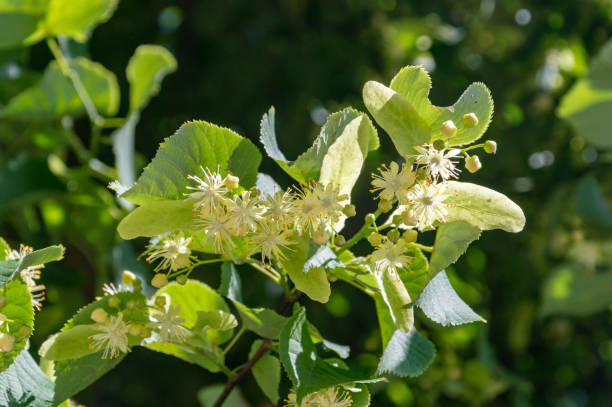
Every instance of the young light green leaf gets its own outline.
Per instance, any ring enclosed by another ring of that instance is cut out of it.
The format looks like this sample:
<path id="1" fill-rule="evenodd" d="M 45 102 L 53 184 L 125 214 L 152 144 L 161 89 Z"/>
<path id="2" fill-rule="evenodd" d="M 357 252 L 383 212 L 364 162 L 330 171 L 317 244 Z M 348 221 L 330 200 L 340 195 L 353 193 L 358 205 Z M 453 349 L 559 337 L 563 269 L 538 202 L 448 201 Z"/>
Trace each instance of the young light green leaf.
<path id="1" fill-rule="evenodd" d="M 339 112 L 334 113 L 329 116 L 319 135 L 309 149 L 292 162 L 286 159 L 278 147 L 274 128 L 275 116 L 275 111 L 273 107 L 263 117 L 261 123 L 261 141 L 267 154 L 272 158 L 291 176 L 300 183 L 304 184 L 311 180 L 318 180 L 323 161 L 329 149 L 343 133 L 347 125 L 359 116 L 366 117 L 361 113 L 351 108 L 347 108 Z M 378 148 L 378 138 L 372 126 L 366 143 L 367 147 L 366 151 L 373 150 Z"/>
<path id="2" fill-rule="evenodd" d="M 464 254 L 469 244 L 480 237 L 480 229 L 467 223 L 460 221 L 443 223 L 436 232 L 436 238 L 433 252 L 430 259 L 430 271 L 432 274 L 442 270 L 455 262 L 460 256 Z"/>
<path id="3" fill-rule="evenodd" d="M 265 338 L 278 339 L 283 326 L 286 322 L 286 318 L 280 315 L 271 309 L 263 308 L 250 308 L 237 301 L 233 300 L 233 303 L 240 315 L 241 321 L 245 328 L 254 332 L 260 336 Z"/>
<path id="4" fill-rule="evenodd" d="M 448 206 L 447 222 L 462 221 L 482 230 L 500 229 L 510 232 L 517 233 L 521 231 L 525 224 L 525 217 L 521 208 L 503 194 L 479 185 L 454 181 L 449 181 L 445 183 L 438 184 L 442 191 L 447 197 L 445 202 Z"/>
<path id="5" fill-rule="evenodd" d="M 396 272 L 387 269 L 381 273 L 376 275 L 383 300 L 387 305 L 396 328 L 404 332 L 410 332 L 414 325 L 414 313 L 412 301 L 402 281 Z"/>
<path id="6" fill-rule="evenodd" d="M 389 308 L 385 302 L 382 296 L 378 295 L 374 297 L 379 328 L 381 336 L 383 350 L 387 345 L 387 344 L 393 335 L 396 329 L 396 327 Z"/>
<path id="7" fill-rule="evenodd" d="M 38 30 L 39 17 L 35 15 L 22 12 L 5 12 L 0 10 L 0 49 L 8 49 L 17 47 L 29 41 Z"/>
<path id="8" fill-rule="evenodd" d="M 400 272 L 399 275 L 411 298 L 418 298 L 428 281 L 431 274 L 427 258 L 420 249 L 410 246 L 405 254 L 412 258 L 405 268 L 406 272 Z"/>
<path id="9" fill-rule="evenodd" d="M 213 310 L 209 311 L 197 311 L 197 319 L 192 329 L 195 333 L 199 331 L 204 332 L 209 329 L 223 331 L 235 328 L 238 324 L 238 322 L 233 314 L 220 310 Z"/>
<path id="10" fill-rule="evenodd" d="M 413 105 L 402 96 L 391 89 L 375 81 L 369 81 L 364 85 L 363 92 L 363 99 L 366 106 L 376 121 L 387 133 L 392 140 L 396 148 L 401 155 L 406 155 L 415 154 L 414 146 L 421 145 L 429 142 L 431 135 L 431 131 L 426 122 Z"/>
<path id="11" fill-rule="evenodd" d="M 382 375 L 388 373 L 392 373 L 401 377 L 416 377 L 423 373 L 432 362 L 436 352 L 433 343 L 420 334 L 414 327 L 408 334 L 397 329 L 388 343 L 382 356 L 377 369 L 377 374 Z"/>
<path id="12" fill-rule="evenodd" d="M 416 304 L 430 319 L 444 326 L 453 325 L 459 325 L 478 321 L 487 322 L 472 310 L 458 295 L 453 288 L 449 281 L 445 271 L 440 271 L 429 283 L 425 288 L 421 296 L 417 299 Z"/>
<path id="13" fill-rule="evenodd" d="M 234 264 L 230 262 L 224 262 L 222 265 L 221 282 L 217 292 L 221 295 L 233 301 L 242 302 L 242 284 L 240 276 Z"/>
<path id="14" fill-rule="evenodd" d="M 56 334 L 48 340 L 44 342 L 39 351 L 39 353 L 49 360 L 61 360 L 79 358 L 95 352 L 92 348 L 90 336 L 96 333 L 92 325 L 78 325 Z"/>
<path id="15" fill-rule="evenodd" d="M 180 317 L 185 320 L 184 325 L 188 328 L 194 327 L 198 318 L 198 311 L 222 311 L 230 315 L 230 310 L 221 296 L 213 289 L 207 285 L 196 280 L 189 279 L 184 286 L 175 282 L 170 283 L 156 292 L 154 298 L 166 294 L 170 297 L 170 304 L 174 306 L 181 306 Z M 220 331 L 209 329 L 207 332 L 208 339 L 212 346 L 216 346 L 228 340 L 232 335 L 232 330 Z"/>
<path id="16" fill-rule="evenodd" d="M 11 365 L 4 371 L 0 375 L 0 405 L 6 406 L 53 407 L 54 385 L 43 373 L 27 350 L 23 350 Z"/>
<path id="17" fill-rule="evenodd" d="M 81 115 L 85 113 L 85 109 L 69 78 L 63 74 L 58 64 L 54 61 L 48 65 L 40 82 L 36 85 L 27 89 L 10 100 L 0 112 L 0 117 L 9 119 L 30 121 L 34 118 L 38 120 L 53 120 L 66 115 Z M 100 114 L 111 116 L 116 114 L 119 104 L 119 87 L 115 75 L 101 65 L 85 58 L 76 58 L 69 61 L 69 65 L 79 76 L 87 93 Z"/>
<path id="18" fill-rule="evenodd" d="M 195 201 L 191 199 L 184 199 L 182 200 L 171 200 L 155 201 L 144 204 L 131 212 L 119 223 L 117 230 L 122 238 L 127 240 L 139 237 L 150 237 L 179 230 L 189 230 L 193 228 L 194 210 Z"/>
<path id="19" fill-rule="evenodd" d="M 193 121 L 182 125 L 175 134 L 165 140 L 160 146 L 155 157 L 144 170 L 134 186 L 124 193 L 122 197 L 133 203 L 140 205 L 153 201 L 183 199 L 184 193 L 188 192 L 187 186 L 194 184 L 187 179 L 188 175 L 200 176 L 202 172 L 201 167 L 208 168 L 212 171 L 220 170 L 224 174 L 231 173 L 240 178 L 240 183 L 243 187 L 248 188 L 254 185 L 257 175 L 257 169 L 261 160 L 261 155 L 257 149 L 249 140 L 242 137 L 230 130 L 202 121 Z"/>
<path id="20" fill-rule="evenodd" d="M 298 243 L 292 247 L 292 251 L 288 259 L 283 264 L 284 267 L 297 289 L 305 293 L 310 299 L 323 303 L 327 302 L 331 293 L 331 288 L 324 267 L 313 267 L 307 270 L 305 269 L 305 265 L 308 259 L 316 253 L 317 247 L 312 245 L 308 236 L 300 236 Z"/>
<path id="21" fill-rule="evenodd" d="M 610 73 L 612 66 L 612 40 L 609 40 L 602 48 L 599 53 L 593 60 L 586 75 L 578 80 L 562 99 L 557 114 L 571 123 L 579 134 L 596 147 L 605 148 L 612 148 L 612 139 L 609 132 L 609 118 L 612 113 L 612 77 Z"/>
<path id="22" fill-rule="evenodd" d="M 8 331 L 14 338 L 14 345 L 12 350 L 8 352 L 0 352 L 0 372 L 6 370 L 25 347 L 29 338 L 32 334 L 34 321 L 34 311 L 30 293 L 27 286 L 22 282 L 19 277 L 10 281 L 0 288 L 0 295 L 5 296 L 6 303 L 1 312 L 7 320 L 2 323 L 8 325 Z"/>
<path id="23" fill-rule="evenodd" d="M 608 308 L 612 302 L 612 270 L 597 273 L 585 271 L 583 266 L 564 265 L 552 272 L 544 284 L 542 304 L 540 312 L 542 316 L 554 315 L 587 316 Z"/>
<path id="24" fill-rule="evenodd" d="M 149 100 L 159 92 L 160 85 L 165 76 L 177 70 L 177 63 L 175 58 L 166 48 L 155 45 L 140 45 L 135 51 L 128 64 L 126 73 L 130 86 L 130 112 L 141 110 L 148 104 Z"/>
<path id="25" fill-rule="evenodd" d="M 258 362 L 253 366 L 252 371 L 254 377 L 257 383 L 265 395 L 272 403 L 277 404 L 279 399 L 278 389 L 280 384 L 281 372 L 280 361 L 275 356 L 268 354 L 264 354 Z M 253 342 L 249 355 L 249 359 L 253 357 L 262 344 L 262 340 L 257 340 Z"/>
<path id="26" fill-rule="evenodd" d="M 17 269 L 18 272 L 27 268 L 33 266 L 44 264 L 51 262 L 58 261 L 62 259 L 64 255 L 65 249 L 62 245 L 55 245 L 40 249 L 32 252 L 24 256 L 20 261 L 19 265 Z"/>
<path id="27" fill-rule="evenodd" d="M 343 203 L 349 204 L 352 190 L 360 175 L 362 167 L 369 150 L 368 144 L 371 138 L 377 138 L 376 131 L 368 118 L 364 115 L 360 115 L 349 122 L 344 128 L 333 144 L 329 146 L 321 164 L 319 181 L 323 186 L 332 185 L 337 188 L 339 193 L 347 195 L 349 199 Z M 338 222 L 335 223 L 334 228 L 337 232 L 341 231 L 344 225 L 345 216 L 341 216 Z"/>
<path id="28" fill-rule="evenodd" d="M 118 0 L 91 0 L 75 2 L 70 0 L 49 0 L 46 17 L 44 24 L 44 32 L 48 35 L 54 36 L 63 35 L 73 38 L 80 42 L 85 42 L 95 26 L 108 20 L 113 13 L 118 3 Z"/>
<path id="29" fill-rule="evenodd" d="M 0 261 L 4 261 L 6 258 L 7 254 L 11 249 L 7 242 L 1 237 L 0 238 Z"/>

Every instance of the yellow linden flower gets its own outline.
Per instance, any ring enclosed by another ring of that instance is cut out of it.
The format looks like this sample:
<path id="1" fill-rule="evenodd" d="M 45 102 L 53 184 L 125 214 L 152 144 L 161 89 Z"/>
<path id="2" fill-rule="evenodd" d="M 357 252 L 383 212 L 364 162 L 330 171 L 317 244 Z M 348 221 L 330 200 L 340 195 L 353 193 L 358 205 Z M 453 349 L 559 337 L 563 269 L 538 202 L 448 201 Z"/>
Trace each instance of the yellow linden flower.
<path id="1" fill-rule="evenodd" d="M 453 159 L 461 155 L 461 151 L 457 149 L 452 149 L 446 152 L 446 149 L 438 150 L 431 145 L 416 146 L 415 148 L 420 154 L 416 156 L 416 163 L 425 166 L 432 180 L 436 180 L 439 176 L 443 180 L 447 180 L 450 178 L 457 178 L 460 171 L 455 165 L 457 163 Z"/>
<path id="2" fill-rule="evenodd" d="M 378 192 L 378 198 L 390 201 L 395 197 L 399 197 L 402 191 L 404 191 L 414 184 L 415 178 L 415 173 L 408 167 L 405 164 L 400 168 L 396 162 L 392 162 L 388 167 L 383 164 L 381 169 L 379 169 L 380 174 L 372 174 L 372 182 L 373 188 L 371 192 Z"/>
<path id="3" fill-rule="evenodd" d="M 203 177 L 188 175 L 187 178 L 194 181 L 198 184 L 194 187 L 188 186 L 187 188 L 196 191 L 187 195 L 189 196 L 198 199 L 196 206 L 196 208 L 202 208 L 211 213 L 215 211 L 219 206 L 227 201 L 226 195 L 229 191 L 229 190 L 225 181 L 218 172 L 212 172 L 207 168 L 200 167 L 203 173 Z"/>
<path id="4" fill-rule="evenodd" d="M 182 325 L 186 321 L 180 317 L 180 312 L 181 308 L 180 305 L 175 306 L 169 305 L 165 311 L 152 313 L 151 317 L 152 321 L 149 325 L 152 329 L 159 331 L 160 337 L 163 342 L 176 342 L 180 343 L 184 342 L 190 333 L 189 330 Z"/>
<path id="5" fill-rule="evenodd" d="M 228 227 L 236 234 L 242 236 L 246 235 L 248 232 L 252 232 L 256 230 L 258 224 L 263 218 L 262 216 L 265 210 L 260 201 L 251 191 L 244 191 L 240 196 L 236 196 L 233 200 L 229 201 L 227 206 L 228 210 Z"/>
<path id="6" fill-rule="evenodd" d="M 90 336 L 92 340 L 91 346 L 96 352 L 103 349 L 102 359 L 110 358 L 112 359 L 120 355 L 120 354 L 129 352 L 127 333 L 129 329 L 129 325 L 123 321 L 123 316 L 120 312 L 118 315 L 109 317 L 104 323 L 95 324 L 93 328 L 101 333 Z"/>
<path id="7" fill-rule="evenodd" d="M 408 208 L 416 220 L 415 226 L 420 230 L 428 229 L 433 227 L 434 222 L 439 221 L 444 222 L 447 214 L 447 207 L 444 203 L 446 196 L 443 190 L 444 184 L 434 184 L 422 183 L 416 185 L 410 189 L 406 196 L 408 203 Z"/>
<path id="8" fill-rule="evenodd" d="M 286 259 L 282 249 L 288 249 L 288 246 L 295 243 L 289 239 L 292 232 L 289 230 L 282 230 L 273 218 L 268 222 L 260 224 L 260 227 L 257 232 L 253 235 L 252 240 L 257 246 L 261 253 L 263 261 L 274 259 L 281 263 Z"/>
<path id="9" fill-rule="evenodd" d="M 149 255 L 146 261 L 150 263 L 161 259 L 160 263 L 155 267 L 155 271 L 164 270 L 169 268 L 172 272 L 189 266 L 191 259 L 191 252 L 189 245 L 192 239 L 191 237 L 185 238 L 182 232 L 164 238 L 149 248 Z"/>

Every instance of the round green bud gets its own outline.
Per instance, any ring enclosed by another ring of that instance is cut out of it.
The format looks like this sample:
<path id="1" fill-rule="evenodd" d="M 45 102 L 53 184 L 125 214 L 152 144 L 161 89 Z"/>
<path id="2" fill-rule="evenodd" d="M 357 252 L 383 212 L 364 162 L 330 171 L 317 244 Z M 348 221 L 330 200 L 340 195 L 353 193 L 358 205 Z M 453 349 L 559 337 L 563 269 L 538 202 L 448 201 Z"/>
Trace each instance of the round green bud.
<path id="1" fill-rule="evenodd" d="M 416 241 L 418 236 L 418 232 L 416 230 L 412 229 L 408 229 L 403 233 L 402 237 L 407 243 L 411 243 Z"/>
<path id="2" fill-rule="evenodd" d="M 140 336 L 143 327 L 139 324 L 130 324 L 128 327 L 128 333 L 133 336 Z"/>
<path id="3" fill-rule="evenodd" d="M 476 155 L 472 155 L 465 160 L 465 166 L 467 170 L 471 173 L 474 173 L 479 170 L 482 166 L 478 156 Z"/>
<path id="4" fill-rule="evenodd" d="M 401 214 L 395 214 L 392 219 L 392 223 L 397 226 L 398 226 L 403 223 L 403 218 Z"/>
<path id="5" fill-rule="evenodd" d="M 440 139 L 436 139 L 435 141 L 434 139 L 433 146 L 434 148 L 439 151 L 444 149 L 446 146 L 446 144 L 444 140 Z"/>
<path id="6" fill-rule="evenodd" d="M 159 308 L 163 308 L 166 306 L 167 300 L 166 296 L 164 295 L 158 295 L 160 296 L 156 296 L 154 300 L 154 305 Z"/>
<path id="7" fill-rule="evenodd" d="M 478 119 L 475 113 L 471 113 L 465 114 L 463 117 L 463 121 L 464 127 L 468 128 L 472 128 L 478 125 Z"/>
<path id="8" fill-rule="evenodd" d="M 113 308 L 119 308 L 121 304 L 121 300 L 117 297 L 115 296 L 111 296 L 108 301 L 109 306 Z"/>
<path id="9" fill-rule="evenodd" d="M 0 352 L 7 353 L 13 350 L 15 341 L 15 338 L 11 335 L 3 333 L 0 333 Z"/>
<path id="10" fill-rule="evenodd" d="M 402 214 L 403 222 L 405 225 L 410 226 L 415 226 L 417 222 L 417 220 L 413 212 L 408 210 L 405 210 Z"/>
<path id="11" fill-rule="evenodd" d="M 188 279 L 188 278 L 185 274 L 181 274 L 183 275 L 179 275 L 176 279 L 176 282 L 181 285 L 185 285 L 187 283 Z"/>
<path id="12" fill-rule="evenodd" d="M 106 311 L 102 308 L 96 308 L 91 314 L 90 316 L 92 320 L 98 323 L 104 323 L 107 319 L 108 315 Z"/>
<path id="13" fill-rule="evenodd" d="M 321 245 L 325 244 L 329 239 L 330 238 L 330 234 L 326 231 L 323 229 L 319 229 L 313 233 L 312 238 L 313 241 L 318 244 Z"/>
<path id="14" fill-rule="evenodd" d="M 443 122 L 441 127 L 440 130 L 443 135 L 447 137 L 451 137 L 455 135 L 457 132 L 457 128 L 452 120 L 448 120 L 444 122 Z"/>
<path id="15" fill-rule="evenodd" d="M 367 239 L 370 244 L 375 247 L 381 244 L 383 240 L 383 236 L 377 233 L 371 233 L 368 237 Z"/>
<path id="16" fill-rule="evenodd" d="M 491 154 L 496 154 L 497 149 L 497 145 L 495 141 L 491 140 L 487 140 L 484 144 L 484 146 L 483 148 L 486 153 Z"/>
<path id="17" fill-rule="evenodd" d="M 224 182 L 225 182 L 225 184 L 229 190 L 233 190 L 239 187 L 239 178 L 233 175 L 227 175 Z"/>
<path id="18" fill-rule="evenodd" d="M 155 275 L 151 281 L 151 285 L 157 288 L 161 288 L 168 284 L 168 279 L 166 275 L 162 273 L 160 273 Z"/>
<path id="19" fill-rule="evenodd" d="M 346 239 L 341 235 L 337 235 L 334 239 L 334 244 L 337 246 L 342 246 L 346 244 Z"/>
<path id="20" fill-rule="evenodd" d="M 387 238 L 391 240 L 392 242 L 396 242 L 400 237 L 400 232 L 396 229 L 391 229 L 387 234 Z"/>
<path id="21" fill-rule="evenodd" d="M 375 214 L 371 213 L 367 213 L 364 218 L 364 222 L 368 225 L 372 225 L 375 223 L 376 219 L 376 218 Z"/>
<path id="22" fill-rule="evenodd" d="M 351 204 L 346 204 L 343 209 L 343 213 L 348 217 L 351 217 L 356 215 L 356 209 L 355 205 Z"/>
<path id="23" fill-rule="evenodd" d="M 137 278 L 131 271 L 125 270 L 122 275 L 122 280 L 123 284 L 130 285 L 132 285 Z"/>
<path id="24" fill-rule="evenodd" d="M 393 206 L 392 202 L 389 200 L 383 199 L 381 199 L 379 200 L 378 209 L 385 213 L 391 210 Z"/>

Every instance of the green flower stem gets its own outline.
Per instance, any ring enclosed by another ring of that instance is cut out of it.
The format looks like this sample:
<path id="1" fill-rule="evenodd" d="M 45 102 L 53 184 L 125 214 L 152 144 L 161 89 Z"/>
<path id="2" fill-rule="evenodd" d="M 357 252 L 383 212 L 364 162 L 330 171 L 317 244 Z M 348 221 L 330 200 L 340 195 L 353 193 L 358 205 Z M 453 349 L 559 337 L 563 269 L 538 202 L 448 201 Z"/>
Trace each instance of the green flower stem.
<path id="1" fill-rule="evenodd" d="M 339 249 L 336 253 L 338 255 L 349 249 L 360 241 L 364 238 L 367 237 L 371 231 L 376 229 L 370 225 L 364 224 L 358 232 Z M 382 212 L 378 208 L 374 213 L 377 219 Z"/>
<path id="2" fill-rule="evenodd" d="M 195 268 L 201 265 L 214 263 L 218 262 L 222 262 L 226 259 L 222 258 L 214 258 L 216 259 L 203 260 L 192 264 L 192 265 L 185 269 L 172 273 L 168 275 L 168 279 L 187 272 L 187 276 L 189 276 L 193 270 Z"/>
<path id="3" fill-rule="evenodd" d="M 280 274 L 274 270 L 271 270 L 261 265 L 256 261 L 251 259 L 246 259 L 247 263 L 252 267 L 261 272 L 265 275 L 270 278 L 276 283 L 279 285 L 283 286 L 282 281 Z"/>
<path id="4" fill-rule="evenodd" d="M 433 247 L 428 246 L 420 244 L 415 242 L 410 242 L 412 243 L 408 243 L 412 246 L 420 249 L 427 252 L 433 252 Z"/>
<path id="5" fill-rule="evenodd" d="M 81 100 L 92 124 L 98 127 L 102 126 L 104 119 L 98 112 L 91 98 L 87 92 L 79 76 L 69 65 L 61 50 L 60 46 L 54 38 L 48 38 L 46 42 L 51 52 L 58 63 L 64 75 L 70 79 L 77 94 Z"/>
<path id="6" fill-rule="evenodd" d="M 483 148 L 484 147 L 484 143 L 480 143 L 482 144 L 478 144 L 467 147 L 460 150 L 463 153 L 467 152 L 467 151 L 479 148 Z"/>
<path id="7" fill-rule="evenodd" d="M 244 325 L 242 325 L 238 332 L 236 334 L 228 344 L 223 350 L 222 352 L 225 356 L 228 352 L 234 345 L 246 330 L 246 329 Z"/>

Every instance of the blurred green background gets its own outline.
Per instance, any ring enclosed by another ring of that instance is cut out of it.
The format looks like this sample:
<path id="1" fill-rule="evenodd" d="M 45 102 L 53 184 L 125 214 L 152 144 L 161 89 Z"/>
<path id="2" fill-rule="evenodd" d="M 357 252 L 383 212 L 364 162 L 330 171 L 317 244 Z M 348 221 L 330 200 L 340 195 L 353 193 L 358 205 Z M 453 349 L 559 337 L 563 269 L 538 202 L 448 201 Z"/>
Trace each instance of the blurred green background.
<path id="1" fill-rule="evenodd" d="M 121 1 L 112 19 L 98 27 L 86 45 L 68 44 L 73 53 L 98 61 L 117 75 L 122 90 L 120 115 L 127 111 L 128 97 L 125 67 L 136 46 L 149 42 L 166 46 L 178 60 L 178 70 L 164 80 L 160 92 L 143 112 L 136 131 L 136 162 L 140 169 L 153 156 L 159 143 L 187 120 L 200 119 L 231 128 L 258 144 L 259 120 L 270 105 L 275 105 L 280 147 L 291 160 L 311 144 L 327 114 L 350 104 L 364 112 L 360 88 L 369 79 L 387 83 L 402 66 L 421 63 L 432 75 L 431 99 L 436 105 L 451 105 L 471 82 L 482 81 L 492 90 L 496 112 L 486 137 L 498 142 L 498 154 L 480 157 L 484 168 L 476 174 L 463 173 L 461 178 L 500 190 L 524 209 L 528 223 L 523 233 L 486 232 L 447 273 L 458 292 L 488 323 L 447 329 L 419 320 L 439 350 L 434 363 L 422 377 L 372 386 L 373 406 L 612 406 L 612 174 L 612 106 L 603 103 L 595 115 L 568 121 L 558 115 L 558 107 L 570 88 L 581 78 L 612 33 L 612 0 L 503 1 L 297 0 L 158 1 Z M 0 234 L 14 247 L 22 242 L 37 248 L 60 242 L 68 247 L 65 261 L 46 267 L 42 280 L 48 286 L 48 301 L 37 317 L 32 346 L 33 351 L 79 307 L 92 300 L 104 282 L 116 280 L 125 268 L 150 277 L 149 265 L 136 259 L 147 241 L 121 241 L 114 229 L 124 213 L 102 179 L 79 166 L 72 148 L 75 136 L 89 144 L 89 121 L 76 117 L 71 130 L 64 122 L 48 123 L 0 121 Z M 197 391 L 207 385 L 223 382 L 223 377 L 163 355 L 136 348 L 119 367 L 75 398 L 88 406 L 198 406 Z M 374 304 L 354 288 L 337 282 L 329 304 L 307 302 L 309 318 L 329 340 L 351 345 L 352 353 L 363 366 L 375 366 L 380 347 Z M 44 42 L 29 48 L 0 50 L 0 105 L 39 79 L 51 56 Z M 381 163 L 399 158 L 381 129 L 381 149 L 369 156 L 363 177 L 352 195 L 359 212 L 345 230 L 346 237 L 359 228 L 363 215 L 375 206 L 368 192 L 369 173 Z M 277 305 L 281 294 L 247 270 L 241 270 L 247 305 Z M 612 50 L 590 77 L 604 95 L 612 91 Z M 252 406 L 270 406 L 251 377 L 240 386 Z M 245 335 L 228 364 L 237 366 L 246 358 L 252 337 Z M 270 159 L 260 169 L 287 187 L 291 181 Z M 105 131 L 98 160 L 112 166 L 115 158 Z M 216 287 L 219 269 L 212 267 L 194 275 Z"/>

